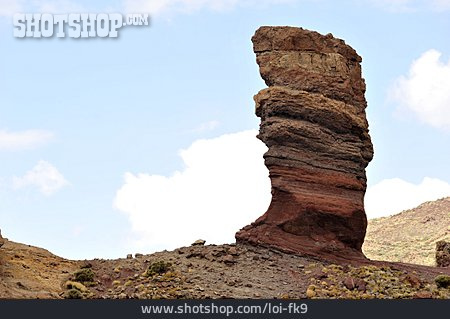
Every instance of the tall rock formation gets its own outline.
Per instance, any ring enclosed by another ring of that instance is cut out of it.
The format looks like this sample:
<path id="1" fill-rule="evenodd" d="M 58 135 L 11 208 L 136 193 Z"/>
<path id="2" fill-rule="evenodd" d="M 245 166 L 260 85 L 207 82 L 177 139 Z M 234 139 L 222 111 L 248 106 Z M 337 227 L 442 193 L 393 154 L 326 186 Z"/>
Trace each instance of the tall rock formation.
<path id="1" fill-rule="evenodd" d="M 450 242 L 446 241 L 438 241 L 436 244 L 436 265 L 439 267 L 450 267 Z"/>
<path id="2" fill-rule="evenodd" d="M 3 246 L 4 242 L 4 240 L 1 234 L 1 229 L 0 232 L 0 247 Z"/>
<path id="3" fill-rule="evenodd" d="M 324 36 L 319 33 L 292 27 L 260 27 L 252 39 L 261 75 L 268 87 L 260 91 L 254 98 L 256 105 L 256 115 L 261 118 L 259 137 L 268 147 L 268 152 L 264 155 L 265 163 L 269 170 L 272 187 L 272 200 L 267 212 L 252 224 L 245 227 L 236 234 L 236 241 L 277 248 L 285 251 L 334 260 L 364 258 L 361 249 L 364 239 L 367 222 L 363 202 L 366 186 L 365 168 L 373 157 L 373 149 L 369 134 L 366 116 L 365 83 L 361 76 L 361 57 L 342 40 L 334 38 L 331 34 Z"/>

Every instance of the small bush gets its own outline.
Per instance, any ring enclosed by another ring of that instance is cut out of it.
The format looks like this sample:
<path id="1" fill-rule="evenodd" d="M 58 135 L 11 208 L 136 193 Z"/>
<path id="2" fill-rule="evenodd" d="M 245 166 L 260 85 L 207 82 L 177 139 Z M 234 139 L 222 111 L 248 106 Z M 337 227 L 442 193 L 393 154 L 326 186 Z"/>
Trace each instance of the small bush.
<path id="1" fill-rule="evenodd" d="M 158 274 L 163 274 L 167 272 L 172 269 L 172 265 L 170 262 L 158 261 L 153 263 L 149 266 L 149 267 L 146 273 L 146 276 L 152 276 Z"/>
<path id="2" fill-rule="evenodd" d="M 91 268 L 83 268 L 74 273 L 74 280 L 78 282 L 92 282 L 94 278 L 95 275 Z"/>
<path id="3" fill-rule="evenodd" d="M 449 288 L 450 286 L 450 276 L 446 275 L 439 275 L 435 278 L 435 282 L 438 288 Z"/>
<path id="4" fill-rule="evenodd" d="M 87 290 L 86 286 L 81 283 L 72 281 L 67 281 L 65 285 L 67 289 L 75 289 L 80 291 L 81 292 L 86 292 Z"/>
<path id="5" fill-rule="evenodd" d="M 71 289 L 67 291 L 66 292 L 64 296 L 67 299 L 82 299 L 83 297 L 83 295 L 79 290 L 75 289 Z"/>

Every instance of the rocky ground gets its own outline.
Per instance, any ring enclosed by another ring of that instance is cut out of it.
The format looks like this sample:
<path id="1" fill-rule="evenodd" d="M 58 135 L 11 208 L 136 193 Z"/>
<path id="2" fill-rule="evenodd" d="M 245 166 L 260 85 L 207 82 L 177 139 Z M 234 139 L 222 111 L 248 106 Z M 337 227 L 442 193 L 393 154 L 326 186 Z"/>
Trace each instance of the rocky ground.
<path id="1" fill-rule="evenodd" d="M 7 241 L 1 249 L 0 273 L 1 279 L 0 298 L 105 298 L 112 299 L 143 298 L 147 299 L 176 298 L 348 298 L 356 299 L 383 298 L 450 298 L 450 269 L 427 267 L 403 264 L 385 264 L 379 263 L 354 266 L 335 265 L 300 256 L 292 255 L 269 249 L 244 245 L 202 245 L 179 248 L 173 251 L 165 251 L 147 255 L 128 256 L 129 258 L 113 260 L 101 260 L 71 261 L 60 258 L 42 249 Z"/>
<path id="2" fill-rule="evenodd" d="M 44 249 L 28 245 L 21 244 L 10 241 L 5 241 L 4 245 L 0 248 L 0 298 L 60 298 L 60 294 L 62 290 L 62 283 L 74 272 L 79 268 L 79 262 L 67 260 L 54 255 Z"/>

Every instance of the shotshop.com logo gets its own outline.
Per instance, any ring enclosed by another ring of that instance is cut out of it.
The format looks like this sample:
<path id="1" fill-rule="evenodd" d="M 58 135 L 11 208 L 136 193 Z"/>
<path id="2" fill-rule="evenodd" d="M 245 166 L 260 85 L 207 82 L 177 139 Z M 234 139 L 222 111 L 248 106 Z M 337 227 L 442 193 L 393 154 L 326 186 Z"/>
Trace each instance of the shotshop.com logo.
<path id="1" fill-rule="evenodd" d="M 14 37 L 23 38 L 29 37 L 30 38 L 49 38 L 55 35 L 59 38 L 63 38 L 67 36 L 71 38 L 109 37 L 114 38 L 118 37 L 118 30 L 124 26 L 149 26 L 149 14 L 128 14 L 124 16 L 118 13 L 107 14 L 103 13 L 97 14 L 93 13 L 71 14 L 50 14 L 30 13 L 28 14 L 18 13 L 13 16 L 14 33 Z"/>

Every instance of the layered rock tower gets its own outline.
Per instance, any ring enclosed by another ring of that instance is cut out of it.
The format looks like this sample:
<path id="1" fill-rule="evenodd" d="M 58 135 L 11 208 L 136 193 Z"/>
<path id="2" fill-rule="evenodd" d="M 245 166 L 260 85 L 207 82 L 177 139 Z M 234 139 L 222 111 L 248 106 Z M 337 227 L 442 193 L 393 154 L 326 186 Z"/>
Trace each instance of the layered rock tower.
<path id="1" fill-rule="evenodd" d="M 266 213 L 250 225 L 245 227 L 236 234 L 236 241 L 276 248 L 285 251 L 335 260 L 364 258 L 361 249 L 365 235 L 367 223 L 363 201 L 366 188 L 365 168 L 373 157 L 373 150 L 366 117 L 365 83 L 361 76 L 361 57 L 342 40 L 334 38 L 331 34 L 325 36 L 315 32 L 293 27 L 260 27 L 252 38 L 253 45 L 261 75 L 268 87 L 260 91 L 254 98 L 256 105 L 256 115 L 261 118 L 259 137 L 268 147 L 268 152 L 264 155 L 265 163 L 269 170 L 272 187 L 272 201 Z"/>

